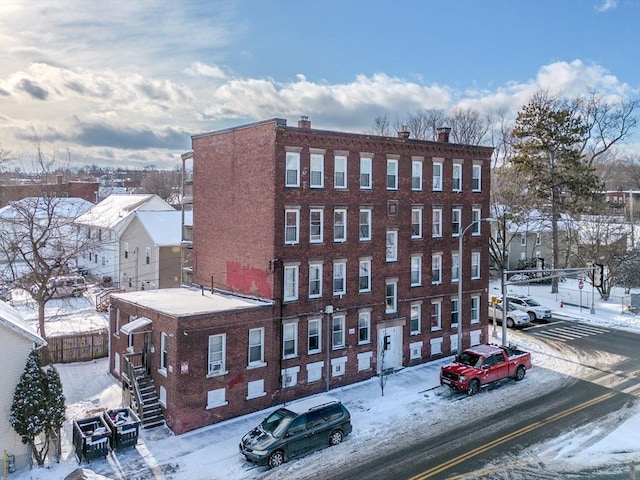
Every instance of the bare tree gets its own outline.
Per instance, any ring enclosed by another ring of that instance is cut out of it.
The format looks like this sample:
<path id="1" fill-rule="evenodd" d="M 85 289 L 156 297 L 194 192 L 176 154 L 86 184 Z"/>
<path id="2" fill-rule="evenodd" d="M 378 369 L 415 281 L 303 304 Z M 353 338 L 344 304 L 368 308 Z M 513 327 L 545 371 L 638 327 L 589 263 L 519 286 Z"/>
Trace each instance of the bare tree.
<path id="1" fill-rule="evenodd" d="M 443 111 L 438 109 L 429 109 L 427 110 L 419 110 L 409 115 L 406 122 L 405 122 L 413 138 L 420 140 L 427 140 L 434 141 L 437 137 L 437 129 L 444 126 L 447 121 Z"/>
<path id="2" fill-rule="evenodd" d="M 373 135 L 386 136 L 391 136 L 391 127 L 389 119 L 386 113 L 384 115 L 380 115 L 375 117 L 374 121 L 374 125 L 370 129 L 366 129 L 364 133 Z"/>
<path id="3" fill-rule="evenodd" d="M 177 169 L 171 170 L 153 170 L 146 174 L 145 178 L 142 180 L 141 185 L 147 193 L 155 194 L 169 203 L 176 203 L 171 200 L 179 194 L 181 185 L 181 172 Z"/>
<path id="4" fill-rule="evenodd" d="M 465 109 L 457 108 L 453 112 L 448 118 L 448 122 L 451 129 L 451 136 L 454 143 L 476 145 L 480 145 L 489 130 L 490 122 L 488 118 L 484 118 L 476 111 L 469 108 Z"/>

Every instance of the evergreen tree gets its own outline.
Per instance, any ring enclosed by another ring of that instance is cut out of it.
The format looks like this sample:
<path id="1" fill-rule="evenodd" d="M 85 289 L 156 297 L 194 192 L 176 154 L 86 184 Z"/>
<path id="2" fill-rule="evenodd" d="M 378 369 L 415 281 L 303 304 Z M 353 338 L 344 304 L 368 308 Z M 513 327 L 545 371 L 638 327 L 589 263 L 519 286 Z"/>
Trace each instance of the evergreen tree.
<path id="1" fill-rule="evenodd" d="M 55 367 L 51 366 L 46 370 L 46 377 L 48 393 L 48 403 L 47 407 L 48 415 L 48 428 L 47 435 L 48 439 L 55 439 L 56 450 L 55 453 L 56 461 L 59 461 L 61 453 L 60 431 L 66 418 L 65 413 L 66 408 L 62 385 L 60 377 Z"/>

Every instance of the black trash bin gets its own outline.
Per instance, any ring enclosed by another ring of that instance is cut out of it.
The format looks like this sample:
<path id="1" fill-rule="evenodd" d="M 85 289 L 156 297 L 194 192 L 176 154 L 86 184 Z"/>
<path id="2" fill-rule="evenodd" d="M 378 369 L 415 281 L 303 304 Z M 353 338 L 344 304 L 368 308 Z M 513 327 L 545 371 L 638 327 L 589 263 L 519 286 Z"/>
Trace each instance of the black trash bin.
<path id="1" fill-rule="evenodd" d="M 108 410 L 103 413 L 103 417 L 110 428 L 112 433 L 111 438 L 111 448 L 114 450 L 119 450 L 130 446 L 135 447 L 137 443 L 140 425 L 141 423 L 139 418 L 130 407 Z"/>
<path id="2" fill-rule="evenodd" d="M 80 464 L 84 458 L 87 462 L 97 458 L 104 458 L 108 455 L 110 447 L 111 429 L 102 416 L 97 416 L 73 421 L 73 441 L 76 455 Z"/>

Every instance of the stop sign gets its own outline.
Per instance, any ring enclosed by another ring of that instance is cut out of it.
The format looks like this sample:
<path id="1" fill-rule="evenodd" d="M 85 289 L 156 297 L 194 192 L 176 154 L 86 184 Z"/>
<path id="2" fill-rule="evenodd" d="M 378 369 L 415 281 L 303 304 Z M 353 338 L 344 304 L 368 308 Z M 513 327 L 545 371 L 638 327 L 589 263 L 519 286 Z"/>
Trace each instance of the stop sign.
<path id="1" fill-rule="evenodd" d="M 578 287 L 579 289 L 583 289 L 584 283 L 581 279 L 578 283 Z"/>

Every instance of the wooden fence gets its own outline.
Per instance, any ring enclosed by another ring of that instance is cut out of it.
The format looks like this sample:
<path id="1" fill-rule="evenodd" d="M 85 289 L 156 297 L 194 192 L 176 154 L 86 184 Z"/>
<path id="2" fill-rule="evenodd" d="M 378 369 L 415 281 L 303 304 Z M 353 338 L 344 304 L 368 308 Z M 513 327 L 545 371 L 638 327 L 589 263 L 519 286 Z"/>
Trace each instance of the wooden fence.
<path id="1" fill-rule="evenodd" d="M 103 329 L 98 331 L 84 332 L 73 334 L 47 337 L 49 359 L 42 359 L 44 364 L 51 363 L 67 363 L 87 361 L 108 356 L 108 331 Z"/>

